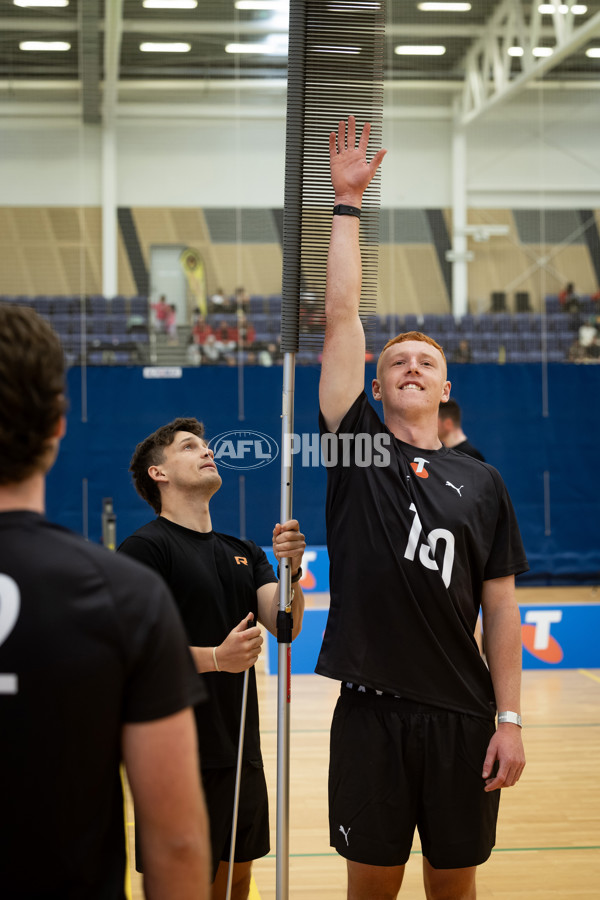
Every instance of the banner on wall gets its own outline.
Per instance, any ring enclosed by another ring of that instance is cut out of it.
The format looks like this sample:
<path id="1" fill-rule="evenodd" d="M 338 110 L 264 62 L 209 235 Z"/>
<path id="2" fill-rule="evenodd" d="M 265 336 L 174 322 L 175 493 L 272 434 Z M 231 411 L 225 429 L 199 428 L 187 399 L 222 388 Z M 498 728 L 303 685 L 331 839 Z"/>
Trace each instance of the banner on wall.
<path id="1" fill-rule="evenodd" d="M 589 668 L 600 668 L 600 642 L 597 637 L 600 633 L 600 603 L 576 604 L 549 604 L 519 605 L 522 634 L 522 661 L 524 669 Z M 309 609 L 305 610 L 302 633 L 292 645 L 292 674 L 306 674 L 314 671 L 326 624 L 328 608 Z M 310 546 L 305 552 L 303 560 L 303 577 L 300 583 L 305 594 L 318 593 L 328 594 L 329 561 L 326 546 Z M 270 633 L 267 642 L 267 672 L 274 675 L 277 670 L 277 641 Z M 277 562 L 271 548 L 264 548 L 275 569 Z"/>
<path id="2" fill-rule="evenodd" d="M 300 584 L 304 593 L 329 593 L 329 560 L 326 546 L 311 546 L 306 548 L 302 561 L 303 574 Z M 277 561 L 270 546 L 264 548 L 270 563 L 276 571 Z"/>

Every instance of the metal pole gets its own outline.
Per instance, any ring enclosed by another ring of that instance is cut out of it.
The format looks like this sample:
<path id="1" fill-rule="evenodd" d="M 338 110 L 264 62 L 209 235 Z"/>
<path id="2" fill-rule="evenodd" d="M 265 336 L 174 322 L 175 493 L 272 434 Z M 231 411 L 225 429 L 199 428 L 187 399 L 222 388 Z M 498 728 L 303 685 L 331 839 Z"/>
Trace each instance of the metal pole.
<path id="1" fill-rule="evenodd" d="M 291 647 L 292 619 L 289 601 L 291 590 L 291 561 L 287 558 L 280 561 L 280 581 L 279 610 L 277 622 L 278 659 L 277 769 L 276 878 L 276 900 L 288 900 L 289 892 L 289 793 L 290 771 L 290 712 L 291 690 Z M 293 433 L 294 403 L 295 353 L 286 352 L 283 361 L 282 427 L 280 523 L 292 518 L 292 482 L 293 472 L 291 446 L 291 437 Z"/>
<path id="2" fill-rule="evenodd" d="M 226 894 L 226 900 L 230 900 L 232 890 L 238 815 L 244 740 L 249 676 L 249 669 L 245 670 L 244 675 L 239 736 L 233 811 L 232 826 Z M 247 627 L 251 627 L 254 623 L 251 619 Z"/>

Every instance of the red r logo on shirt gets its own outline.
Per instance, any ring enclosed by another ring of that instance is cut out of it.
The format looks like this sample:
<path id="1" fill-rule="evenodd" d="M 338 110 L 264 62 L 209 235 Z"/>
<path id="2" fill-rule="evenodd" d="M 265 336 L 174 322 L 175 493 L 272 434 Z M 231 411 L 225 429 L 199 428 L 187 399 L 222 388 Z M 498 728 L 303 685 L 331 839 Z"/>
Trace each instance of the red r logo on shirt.
<path id="1" fill-rule="evenodd" d="M 247 566 L 248 565 L 247 558 L 240 556 L 235 556 L 234 558 L 237 564 L 240 565 L 242 564 Z"/>

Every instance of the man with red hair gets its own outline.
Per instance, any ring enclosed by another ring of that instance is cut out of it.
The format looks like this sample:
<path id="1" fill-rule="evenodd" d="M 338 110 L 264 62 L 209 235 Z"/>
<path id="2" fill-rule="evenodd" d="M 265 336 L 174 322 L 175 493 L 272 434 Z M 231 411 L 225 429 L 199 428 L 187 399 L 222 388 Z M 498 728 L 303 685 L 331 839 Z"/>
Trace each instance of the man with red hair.
<path id="1" fill-rule="evenodd" d="M 515 600 L 514 576 L 528 568 L 511 502 L 498 471 L 485 463 L 444 447 L 438 437 L 438 408 L 450 395 L 445 355 L 438 342 L 419 332 L 404 333 L 388 342 L 381 353 L 372 387 L 373 399 L 383 407 L 383 422 L 368 400 L 364 388 L 365 337 L 359 314 L 361 283 L 359 225 L 362 196 L 386 153 L 382 149 L 367 163 L 368 124 L 355 147 L 355 121 L 353 116 L 330 136 L 330 159 L 335 201 L 327 274 L 325 338 L 320 385 L 321 429 L 330 449 L 336 439 L 344 451 L 329 468 L 326 506 L 331 598 L 330 612 L 316 671 L 343 682 L 332 725 L 329 787 L 331 844 L 348 862 L 348 900 L 391 900 L 400 890 L 416 827 L 421 839 L 427 900 L 474 900 L 476 866 L 487 859 L 493 846 L 500 788 L 516 784 L 525 764 L 521 736 L 520 703 L 521 640 L 519 611 Z M 489 672 L 480 655 L 473 633 L 482 606 Z M 366 466 L 364 448 L 370 442 L 389 451 Z"/>

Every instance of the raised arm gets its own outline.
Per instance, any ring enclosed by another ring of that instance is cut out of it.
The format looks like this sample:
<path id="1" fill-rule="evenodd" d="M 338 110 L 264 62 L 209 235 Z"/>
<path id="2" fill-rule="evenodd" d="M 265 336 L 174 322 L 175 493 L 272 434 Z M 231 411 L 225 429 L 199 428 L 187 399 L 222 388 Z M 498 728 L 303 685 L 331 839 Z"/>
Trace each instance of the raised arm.
<path id="1" fill-rule="evenodd" d="M 365 337 L 359 313 L 362 278 L 362 270 L 359 241 L 359 219 L 352 215 L 334 215 L 328 257 L 326 293 L 325 297 L 326 325 L 319 394 L 321 407 L 328 429 L 336 431 L 344 415 L 364 388 Z M 343 205 L 361 208 L 364 192 L 374 176 L 386 152 L 379 149 L 369 164 L 366 154 L 370 131 L 369 122 L 365 125 L 356 148 L 355 117 L 349 116 L 346 141 L 346 123 L 341 120 L 337 133 L 331 132 L 329 142 L 331 176 L 335 194 L 334 205 Z"/>

